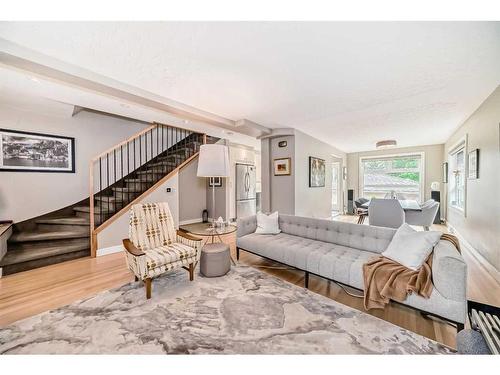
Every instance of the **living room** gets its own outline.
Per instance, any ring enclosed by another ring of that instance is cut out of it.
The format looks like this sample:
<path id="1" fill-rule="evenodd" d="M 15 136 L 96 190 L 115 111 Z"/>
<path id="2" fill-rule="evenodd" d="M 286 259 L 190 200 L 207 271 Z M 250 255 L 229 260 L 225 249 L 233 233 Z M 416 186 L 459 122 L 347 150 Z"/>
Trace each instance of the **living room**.
<path id="1" fill-rule="evenodd" d="M 463 18 L 435 21 L 414 21 L 402 16 L 371 21 L 331 20 L 261 17 L 196 20 L 188 17 L 158 21 L 129 14 L 97 23 L 91 16 L 76 21 L 61 10 L 60 20 L 14 16 L 0 22 L 0 353 L 17 365 L 14 354 L 125 354 L 139 367 L 153 354 L 180 354 L 178 365 L 187 366 L 194 359 L 198 370 L 222 360 L 212 354 L 227 354 L 228 362 L 254 372 L 314 361 L 312 354 L 403 354 L 420 372 L 434 363 L 408 354 L 440 354 L 447 366 L 451 354 L 500 354 L 500 229 L 498 192 L 500 184 L 500 22 Z M 372 360 L 359 357 L 364 370 L 377 362 L 378 355 Z M 492 364 L 474 357 L 473 367 Z M 155 359 L 157 365 L 172 365 L 169 359 Z M 114 366 L 116 360 L 105 356 L 106 366 Z M 252 361 L 258 355 L 264 370 Z M 84 356 L 74 356 L 76 367 Z"/>

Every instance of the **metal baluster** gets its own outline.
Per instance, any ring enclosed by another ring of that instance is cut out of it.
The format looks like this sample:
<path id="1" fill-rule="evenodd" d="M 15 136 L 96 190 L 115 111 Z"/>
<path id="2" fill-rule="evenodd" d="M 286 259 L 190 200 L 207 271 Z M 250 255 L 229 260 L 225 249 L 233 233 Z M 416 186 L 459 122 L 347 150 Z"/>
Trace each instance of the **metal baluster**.
<path id="1" fill-rule="evenodd" d="M 130 157 L 129 146 L 130 142 L 127 142 L 127 178 L 130 178 Z M 127 200 L 129 203 L 130 199 L 130 190 L 124 180 L 124 186 L 127 190 Z"/>
<path id="2" fill-rule="evenodd" d="M 102 161 L 100 156 L 99 158 L 99 186 L 98 195 L 100 196 L 102 189 L 102 180 L 101 182 L 102 174 Z M 99 202 L 99 226 L 102 222 L 102 202 L 103 201 L 99 200 L 100 204 Z M 95 218 L 95 210 L 94 212 L 94 220 Z"/>
<path id="3" fill-rule="evenodd" d="M 106 173 L 107 177 L 107 182 L 106 189 L 109 188 L 109 153 L 106 153 L 106 165 L 107 169 Z M 107 200 L 107 214 L 109 211 L 109 200 Z"/>
<path id="4" fill-rule="evenodd" d="M 120 145 L 120 160 L 121 178 L 121 188 L 122 186 L 121 195 L 121 200 L 124 201 L 123 196 L 124 198 L 123 191 L 124 184 L 123 173 L 123 147 L 124 146 Z"/>

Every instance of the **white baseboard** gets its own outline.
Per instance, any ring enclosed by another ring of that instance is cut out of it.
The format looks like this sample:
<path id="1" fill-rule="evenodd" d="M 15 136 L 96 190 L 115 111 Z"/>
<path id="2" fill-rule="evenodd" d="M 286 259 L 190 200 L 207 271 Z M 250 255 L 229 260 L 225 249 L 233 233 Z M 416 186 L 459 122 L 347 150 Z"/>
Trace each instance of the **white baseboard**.
<path id="1" fill-rule="evenodd" d="M 458 238 L 461 246 L 466 248 L 469 253 L 477 260 L 480 265 L 484 267 L 487 272 L 498 282 L 500 283 L 500 272 L 469 243 L 453 226 L 448 223 L 446 223 L 448 230 Z"/>
<path id="2" fill-rule="evenodd" d="M 116 245 L 118 246 L 114 246 L 105 248 L 98 249 L 96 255 L 97 257 L 107 255 L 114 253 L 120 252 L 124 250 L 123 246 L 121 245 Z"/>
<path id="3" fill-rule="evenodd" d="M 179 222 L 179 225 L 184 225 L 196 223 L 200 223 L 202 222 L 202 218 L 197 218 L 193 219 L 186 220 Z"/>

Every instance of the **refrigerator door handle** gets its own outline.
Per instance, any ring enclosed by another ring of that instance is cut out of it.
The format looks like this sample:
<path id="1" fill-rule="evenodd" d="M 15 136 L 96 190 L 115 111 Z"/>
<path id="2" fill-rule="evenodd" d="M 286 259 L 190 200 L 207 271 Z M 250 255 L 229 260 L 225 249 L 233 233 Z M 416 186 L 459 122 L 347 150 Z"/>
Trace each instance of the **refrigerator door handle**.
<path id="1" fill-rule="evenodd" d="M 249 179 L 250 179 L 248 171 L 245 175 L 245 191 L 248 193 L 250 185 L 249 187 L 250 182 Z"/>

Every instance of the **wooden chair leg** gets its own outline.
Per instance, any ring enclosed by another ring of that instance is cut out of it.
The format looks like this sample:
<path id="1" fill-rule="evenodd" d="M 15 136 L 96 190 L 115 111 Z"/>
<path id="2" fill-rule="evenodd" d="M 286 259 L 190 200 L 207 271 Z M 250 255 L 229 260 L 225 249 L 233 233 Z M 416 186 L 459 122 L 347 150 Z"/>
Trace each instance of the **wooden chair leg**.
<path id="1" fill-rule="evenodd" d="M 236 251 L 236 257 L 238 261 L 240 257 L 240 250 L 237 246 Z"/>
<path id="2" fill-rule="evenodd" d="M 152 279 L 151 278 L 147 278 L 143 281 L 145 282 L 146 292 L 146 298 L 149 299 L 151 298 L 152 283 Z"/>
<path id="3" fill-rule="evenodd" d="M 190 263 L 192 264 L 189 264 L 189 277 L 190 281 L 193 281 L 194 279 L 194 263 Z"/>
<path id="4" fill-rule="evenodd" d="M 304 287 L 307 289 L 309 286 L 309 272 L 306 271 L 305 274 L 304 283 Z"/>
<path id="5" fill-rule="evenodd" d="M 361 224 L 362 222 L 363 217 L 364 216 L 360 215 L 359 214 L 357 224 Z"/>

